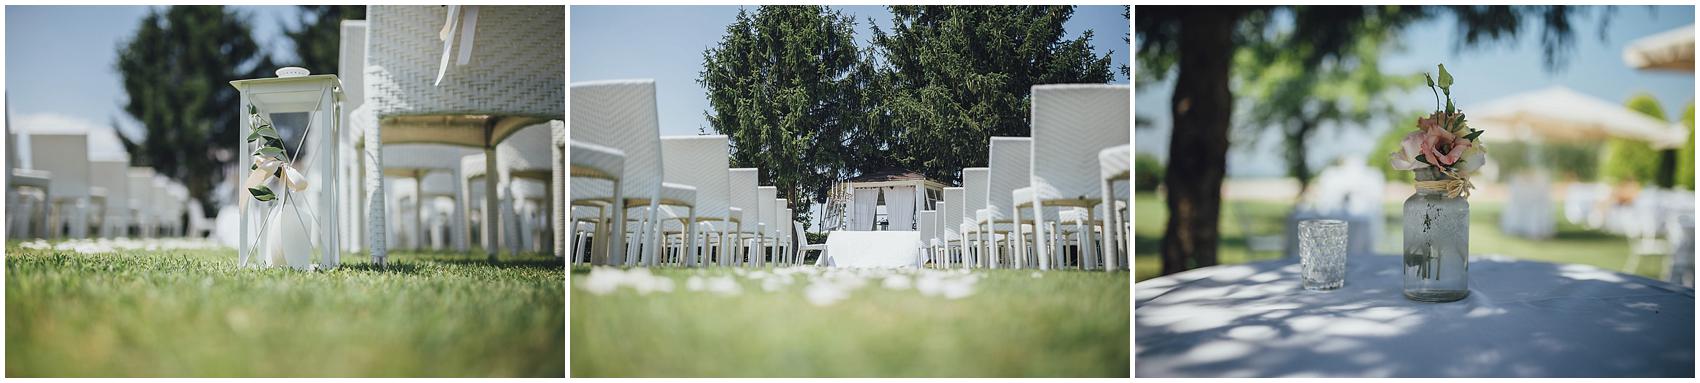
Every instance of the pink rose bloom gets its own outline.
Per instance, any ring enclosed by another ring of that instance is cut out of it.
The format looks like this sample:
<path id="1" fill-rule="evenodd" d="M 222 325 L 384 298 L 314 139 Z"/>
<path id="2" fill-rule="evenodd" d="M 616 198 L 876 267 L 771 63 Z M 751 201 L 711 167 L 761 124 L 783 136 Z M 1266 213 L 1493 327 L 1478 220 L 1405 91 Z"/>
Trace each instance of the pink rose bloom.
<path id="1" fill-rule="evenodd" d="M 1421 152 L 1432 162 L 1444 165 L 1453 165 L 1471 145 L 1470 140 L 1465 140 L 1441 127 L 1441 113 L 1437 112 L 1427 118 L 1419 119 L 1419 127 L 1422 135 Z"/>
<path id="2" fill-rule="evenodd" d="M 1428 164 L 1417 160 L 1416 157 L 1422 154 L 1421 146 L 1423 141 L 1423 131 L 1415 131 L 1407 135 L 1400 143 L 1400 150 L 1390 154 L 1390 166 L 1397 170 L 1414 170 L 1428 167 Z"/>

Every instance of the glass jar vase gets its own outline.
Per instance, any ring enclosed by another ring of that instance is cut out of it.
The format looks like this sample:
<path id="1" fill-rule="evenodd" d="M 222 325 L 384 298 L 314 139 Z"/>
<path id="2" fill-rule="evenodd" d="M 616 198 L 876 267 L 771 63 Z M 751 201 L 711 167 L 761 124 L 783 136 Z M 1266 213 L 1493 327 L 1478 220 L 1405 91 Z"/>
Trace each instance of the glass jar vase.
<path id="1" fill-rule="evenodd" d="M 1408 299 L 1425 302 L 1447 302 L 1461 300 L 1468 296 L 1469 232 L 1469 205 L 1465 197 L 1447 197 L 1445 191 L 1420 188 L 1404 202 L 1403 293 Z M 1436 168 L 1415 169 L 1416 181 L 1441 181 L 1449 179 Z"/>

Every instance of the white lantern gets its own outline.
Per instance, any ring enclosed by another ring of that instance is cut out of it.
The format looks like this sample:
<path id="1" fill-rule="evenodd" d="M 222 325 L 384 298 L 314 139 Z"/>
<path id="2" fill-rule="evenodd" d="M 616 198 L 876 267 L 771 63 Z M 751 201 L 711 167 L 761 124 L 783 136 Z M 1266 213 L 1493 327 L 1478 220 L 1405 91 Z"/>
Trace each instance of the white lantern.
<path id="1" fill-rule="evenodd" d="M 252 256 L 265 266 L 288 266 L 299 269 L 335 268 L 340 262 L 336 194 L 339 182 L 334 165 L 340 162 L 334 139 L 340 136 L 342 91 L 340 81 L 336 75 L 310 75 L 302 68 L 285 68 L 277 71 L 279 77 L 231 81 L 231 85 L 240 92 L 240 126 L 238 148 L 242 176 L 236 179 L 240 210 L 239 265 L 247 266 Z M 307 113 L 309 118 L 305 129 L 295 138 L 294 152 L 285 150 L 284 139 L 271 124 L 271 114 Z"/>

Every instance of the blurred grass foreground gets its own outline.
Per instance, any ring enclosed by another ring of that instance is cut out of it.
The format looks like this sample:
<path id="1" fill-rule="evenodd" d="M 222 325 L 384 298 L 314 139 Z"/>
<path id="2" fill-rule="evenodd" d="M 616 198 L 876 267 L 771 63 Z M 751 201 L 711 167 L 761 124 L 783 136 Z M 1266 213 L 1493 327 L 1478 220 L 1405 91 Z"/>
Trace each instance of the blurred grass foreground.
<path id="1" fill-rule="evenodd" d="M 1129 377 L 1129 273 L 1015 270 L 862 270 L 795 267 L 772 269 L 650 269 L 574 268 L 571 278 L 571 311 L 572 377 Z"/>
<path id="2" fill-rule="evenodd" d="M 84 254 L 76 251 L 24 248 L 14 241 L 6 247 L 6 377 L 561 377 L 565 373 L 563 264 L 551 258 L 517 257 L 493 265 L 466 255 L 393 253 L 389 270 L 375 270 L 364 255 L 344 255 L 344 267 L 329 271 L 305 272 L 283 269 L 238 269 L 234 250 L 161 250 Z"/>

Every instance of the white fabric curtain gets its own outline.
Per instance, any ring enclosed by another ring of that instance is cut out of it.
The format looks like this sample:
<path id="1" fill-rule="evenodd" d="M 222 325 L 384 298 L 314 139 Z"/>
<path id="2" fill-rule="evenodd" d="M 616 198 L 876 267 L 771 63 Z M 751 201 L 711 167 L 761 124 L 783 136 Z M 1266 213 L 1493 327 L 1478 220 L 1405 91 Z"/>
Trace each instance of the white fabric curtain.
<path id="1" fill-rule="evenodd" d="M 901 186 L 884 189 L 884 196 L 886 203 L 889 226 L 889 230 L 914 230 L 914 186 Z"/>
<path id="2" fill-rule="evenodd" d="M 874 230 L 876 224 L 875 220 L 877 203 L 880 194 L 880 190 L 876 188 L 862 188 L 853 190 L 853 205 L 854 209 L 852 219 L 852 230 L 870 231 Z"/>

